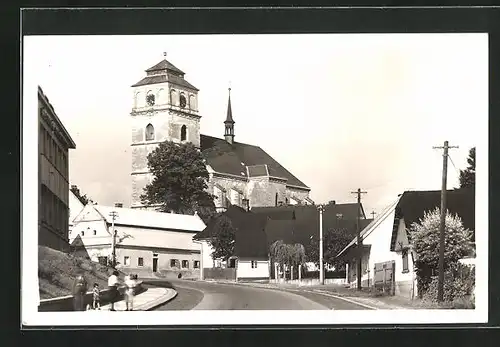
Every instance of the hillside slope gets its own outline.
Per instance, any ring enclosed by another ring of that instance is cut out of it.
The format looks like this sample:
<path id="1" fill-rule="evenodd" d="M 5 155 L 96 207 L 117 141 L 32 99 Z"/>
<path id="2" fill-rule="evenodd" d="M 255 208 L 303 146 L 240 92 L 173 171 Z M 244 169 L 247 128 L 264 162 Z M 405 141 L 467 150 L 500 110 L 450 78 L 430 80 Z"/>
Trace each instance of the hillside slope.
<path id="1" fill-rule="evenodd" d="M 107 267 L 84 258 L 62 252 L 43 246 L 39 246 L 38 251 L 38 269 L 40 300 L 63 296 L 71 295 L 73 282 L 79 271 L 83 271 L 85 277 L 89 284 L 89 291 L 91 287 L 96 281 L 100 285 L 101 289 L 107 288 L 107 280 L 111 270 Z"/>

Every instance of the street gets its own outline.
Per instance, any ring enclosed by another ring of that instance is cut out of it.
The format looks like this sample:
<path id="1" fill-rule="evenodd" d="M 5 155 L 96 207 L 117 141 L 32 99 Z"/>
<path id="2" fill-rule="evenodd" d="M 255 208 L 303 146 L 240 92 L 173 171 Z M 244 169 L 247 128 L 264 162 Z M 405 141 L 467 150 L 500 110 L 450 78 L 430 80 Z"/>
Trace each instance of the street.
<path id="1" fill-rule="evenodd" d="M 179 293 L 175 299 L 154 309 L 158 310 L 255 310 L 361 310 L 366 308 L 340 299 L 318 293 L 313 293 L 306 290 L 283 290 L 262 288 L 233 284 L 221 284 L 197 281 L 179 280 L 145 280 L 144 285 L 149 286 L 164 286 L 173 288 Z"/>

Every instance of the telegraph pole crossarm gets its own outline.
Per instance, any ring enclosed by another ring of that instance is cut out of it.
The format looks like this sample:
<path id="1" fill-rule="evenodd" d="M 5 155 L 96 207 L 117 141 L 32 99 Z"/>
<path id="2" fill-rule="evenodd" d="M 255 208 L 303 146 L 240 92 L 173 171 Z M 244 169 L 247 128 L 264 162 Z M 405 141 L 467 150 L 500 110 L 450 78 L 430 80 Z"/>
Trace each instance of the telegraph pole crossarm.
<path id="1" fill-rule="evenodd" d="M 444 294 L 444 265 L 445 243 L 445 229 L 446 207 L 447 176 L 448 149 L 453 148 L 458 148 L 458 146 L 449 146 L 448 141 L 444 141 L 444 146 L 434 146 L 433 149 L 443 149 L 443 162 L 442 177 L 441 198 L 440 221 L 439 253 L 438 276 L 438 289 L 437 298 L 438 302 L 442 302 Z"/>
<path id="2" fill-rule="evenodd" d="M 357 194 L 357 199 L 358 207 L 356 224 L 357 230 L 357 251 L 358 255 L 357 268 L 357 289 L 361 291 L 362 285 L 361 286 L 362 277 L 362 254 L 363 256 L 362 247 L 362 242 L 360 232 L 361 234 L 360 225 L 361 203 L 361 194 L 365 194 L 368 192 L 362 191 L 359 187 L 358 190 L 354 192 L 351 192 L 351 194 Z"/>

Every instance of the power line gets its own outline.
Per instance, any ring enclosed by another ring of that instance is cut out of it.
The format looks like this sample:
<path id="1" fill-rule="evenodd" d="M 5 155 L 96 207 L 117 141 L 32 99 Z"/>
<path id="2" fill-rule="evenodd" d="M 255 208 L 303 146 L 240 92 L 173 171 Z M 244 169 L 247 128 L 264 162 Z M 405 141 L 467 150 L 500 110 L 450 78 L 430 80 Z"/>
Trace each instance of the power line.
<path id="1" fill-rule="evenodd" d="M 458 175 L 460 175 L 460 170 L 458 170 L 458 169 L 455 165 L 450 155 L 448 153 L 448 159 L 449 157 L 450 161 L 455 169 Z"/>

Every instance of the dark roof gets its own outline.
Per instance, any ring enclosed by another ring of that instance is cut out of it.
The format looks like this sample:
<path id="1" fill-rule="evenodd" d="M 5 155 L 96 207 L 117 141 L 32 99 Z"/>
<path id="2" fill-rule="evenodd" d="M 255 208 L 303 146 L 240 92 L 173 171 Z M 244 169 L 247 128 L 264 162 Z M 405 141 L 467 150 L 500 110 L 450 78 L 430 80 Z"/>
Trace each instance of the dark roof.
<path id="1" fill-rule="evenodd" d="M 209 220 L 204 230 L 196 234 L 192 239 L 199 240 L 206 239 L 211 237 L 214 233 L 214 228 L 216 224 L 219 217 L 223 215 L 229 218 L 232 222 L 235 227 L 243 223 L 244 216 L 247 212 L 242 208 L 234 205 L 230 205 L 227 210 L 222 213 L 218 214 Z"/>
<path id="2" fill-rule="evenodd" d="M 185 73 L 165 59 L 164 59 L 152 67 L 146 70 L 146 72 L 152 72 L 156 71 L 165 70 L 174 72 L 178 74 L 184 75 Z"/>
<path id="3" fill-rule="evenodd" d="M 262 149 L 260 147 L 237 142 L 230 144 L 225 140 L 205 135 L 200 135 L 201 149 L 205 158 L 210 166 L 217 172 L 235 175 L 247 178 L 246 166 L 259 165 L 267 165 L 270 176 L 277 177 L 282 177 L 287 179 L 287 184 L 304 188 L 309 189 L 306 185 L 287 170 Z"/>
<path id="4" fill-rule="evenodd" d="M 165 75 L 164 73 L 160 75 L 152 75 L 144 77 L 143 79 L 131 86 L 134 87 L 145 85 L 155 84 L 159 83 L 168 82 L 175 85 L 198 91 L 198 89 L 183 78 L 176 75 L 170 74 Z"/>
<path id="5" fill-rule="evenodd" d="M 240 258 L 267 259 L 269 251 L 267 244 L 265 229 L 266 222 L 267 220 L 260 215 L 256 215 L 250 212 L 249 212 L 240 217 L 240 223 L 236 222 L 237 226 L 235 236 L 235 255 Z"/>
<path id="6" fill-rule="evenodd" d="M 412 223 L 417 222 L 424 216 L 424 213 L 433 210 L 437 207 L 440 208 L 441 202 L 441 191 L 405 191 L 402 195 L 395 209 L 395 220 L 391 242 L 391 250 L 395 250 L 395 244 L 397 233 L 398 223 L 396 223 L 400 218 L 404 218 L 406 228 L 410 227 Z M 447 190 L 446 202 L 447 209 L 450 213 L 458 215 L 461 219 L 465 228 L 474 231 L 475 229 L 475 188 L 461 188 L 463 189 Z"/>
<path id="7" fill-rule="evenodd" d="M 227 116 L 225 122 L 226 123 L 230 123 L 234 124 L 235 123 L 232 116 L 231 100 L 230 95 L 230 91 L 231 89 L 229 87 L 229 94 L 227 110 Z"/>

